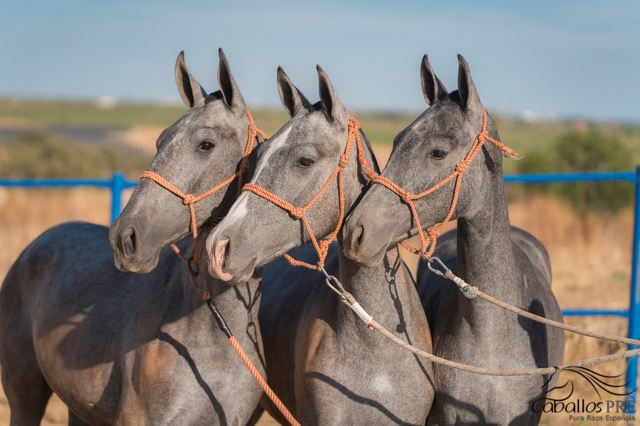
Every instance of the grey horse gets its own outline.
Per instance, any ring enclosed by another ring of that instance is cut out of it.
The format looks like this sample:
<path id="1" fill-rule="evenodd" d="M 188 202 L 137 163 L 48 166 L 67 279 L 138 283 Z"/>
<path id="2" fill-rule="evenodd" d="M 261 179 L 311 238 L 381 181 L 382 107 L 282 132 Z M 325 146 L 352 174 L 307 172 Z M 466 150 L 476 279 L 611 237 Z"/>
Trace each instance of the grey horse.
<path id="1" fill-rule="evenodd" d="M 466 171 L 460 187 L 459 198 L 452 219 L 457 219 L 457 229 L 440 237 L 434 255 L 441 259 L 464 280 L 482 291 L 520 308 L 559 321 L 562 315 L 551 289 L 551 273 L 549 257 L 541 243 L 528 233 L 510 226 L 502 168 L 502 151 L 492 143 L 485 143 Z M 419 289 L 432 329 L 435 354 L 453 361 L 489 368 L 503 369 L 547 367 L 562 364 L 564 352 L 563 332 L 518 317 L 481 300 L 467 300 L 452 282 L 444 280 L 430 272 L 424 261 L 420 264 Z M 459 55 L 458 90 L 449 94 L 433 71 L 425 54 L 421 68 L 421 77 L 424 96 L 430 107 L 396 137 L 392 154 L 382 176 L 414 194 L 421 193 L 447 177 L 466 156 L 482 128 L 484 111 L 465 60 Z M 546 383 L 547 377 L 499 377 L 483 376 L 435 365 L 436 397 L 427 423 L 444 425 L 457 424 L 538 424 L 541 413 L 532 406 L 554 383 Z M 345 254 L 356 261 L 369 266 L 376 265 L 387 248 L 416 233 L 416 226 L 406 205 L 398 196 L 382 185 L 373 185 L 345 223 Z M 453 180 L 427 197 L 414 201 L 420 222 L 425 230 L 444 218 L 451 206 L 454 184 Z M 499 140 L 496 124 L 487 116 L 487 130 L 492 138 Z"/>
<path id="2" fill-rule="evenodd" d="M 288 267 L 282 258 L 265 270 L 263 278 L 263 298 L 259 315 L 264 344 L 269 383 L 301 423 L 307 425 L 370 424 L 423 424 L 434 397 L 430 365 L 389 342 L 385 338 L 366 327 L 356 315 L 340 303 L 340 298 L 327 287 L 323 274 L 309 269 Z M 278 87 L 284 106 L 292 117 L 276 134 L 260 147 L 251 185 L 267 189 L 295 207 L 307 206 L 305 217 L 321 248 L 323 239 L 334 232 L 340 220 L 338 180 L 331 177 L 339 163 L 343 174 L 344 208 L 348 209 L 360 196 L 367 182 L 359 166 L 355 146 L 350 154 L 345 153 L 350 120 L 347 112 L 324 71 L 318 66 L 320 102 L 311 106 L 282 70 L 278 69 Z M 256 268 L 311 240 L 310 231 L 292 214 L 245 190 L 206 241 L 211 275 L 240 283 L 249 278 Z M 397 249 L 393 248 L 384 253 L 382 265 L 372 268 L 360 267 L 340 253 L 330 252 L 326 261 L 326 269 L 336 274 L 344 286 L 376 320 L 419 347 L 430 348 L 431 341 L 427 321 L 411 275 L 401 260 Z M 374 164 L 373 153 L 365 138 L 362 155 Z M 314 197 L 323 186 L 327 189 L 318 199 Z M 337 234 L 339 247 L 343 236 Z M 317 201 L 311 206 L 306 205 L 313 199 Z"/>
<path id="3" fill-rule="evenodd" d="M 263 392 L 234 351 L 190 281 L 188 269 L 172 251 L 158 249 L 189 234 L 188 210 L 177 197 L 169 195 L 149 181 L 142 181 L 134 194 L 127 211 L 139 220 L 153 222 L 154 212 L 134 210 L 138 199 L 151 197 L 158 202 L 155 212 L 160 218 L 167 214 L 175 225 L 129 230 L 127 243 L 112 232 L 117 247 L 126 247 L 125 260 L 119 260 L 120 267 L 140 272 L 150 270 L 160 259 L 160 265 L 146 276 L 117 271 L 106 227 L 77 222 L 59 225 L 45 232 L 25 249 L 8 272 L 0 292 L 0 329 L 2 381 L 10 405 L 12 425 L 37 425 L 53 390 L 70 408 L 70 424 L 110 425 L 115 424 L 248 424 Z M 218 77 L 221 91 L 207 95 L 190 74 L 181 52 L 176 63 L 176 80 L 180 93 L 190 109 L 158 138 L 158 151 L 150 168 L 184 189 L 202 192 L 234 173 L 243 155 L 249 124 L 246 107 L 221 50 Z M 265 374 L 257 315 L 260 295 L 254 280 L 232 287 L 224 283 L 199 280 L 199 284 L 206 287 L 236 337 L 260 373 Z M 198 226 L 212 215 L 223 214 L 236 194 L 236 183 L 202 201 L 196 210 Z M 188 253 L 191 244 L 183 239 L 178 246 Z M 145 245 L 152 248 L 149 255 L 140 249 Z"/>

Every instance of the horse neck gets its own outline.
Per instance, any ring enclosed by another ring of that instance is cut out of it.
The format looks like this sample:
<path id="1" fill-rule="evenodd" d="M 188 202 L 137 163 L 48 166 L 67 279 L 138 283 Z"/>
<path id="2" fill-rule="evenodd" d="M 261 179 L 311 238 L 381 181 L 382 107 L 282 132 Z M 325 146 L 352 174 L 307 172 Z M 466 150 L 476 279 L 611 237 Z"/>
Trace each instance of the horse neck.
<path id="1" fill-rule="evenodd" d="M 388 250 L 381 263 L 373 267 L 363 267 L 345 256 L 342 249 L 342 234 L 338 236 L 339 252 L 339 279 L 347 291 L 352 294 L 364 308 L 381 320 L 387 318 L 391 321 L 403 315 L 398 303 L 402 302 L 411 310 L 413 305 L 412 301 L 420 305 L 414 281 L 399 255 L 397 247 Z M 352 179 L 349 199 L 347 201 L 347 207 L 353 204 L 361 194 L 365 184 L 360 174 L 358 179 Z M 362 145 L 367 159 L 375 171 L 379 172 L 377 161 L 369 142 L 361 130 Z M 349 314 L 348 310 L 343 310 Z"/>
<path id="2" fill-rule="evenodd" d="M 207 272 L 203 272 L 207 288 L 209 292 L 211 299 L 216 306 L 231 330 L 238 334 L 247 334 L 250 329 L 257 330 L 258 312 L 261 297 L 260 284 L 261 278 L 251 278 L 247 283 L 230 284 L 213 278 Z M 195 292 L 192 287 L 192 292 Z"/>
<path id="3" fill-rule="evenodd" d="M 509 219 L 506 192 L 502 174 L 497 173 L 492 175 L 488 198 L 488 202 L 472 217 L 458 219 L 457 252 L 457 261 L 458 273 L 466 282 L 484 292 L 512 304 L 518 304 L 522 295 L 521 286 L 521 276 L 518 272 L 510 236 L 511 228 Z M 477 309 L 483 312 L 488 308 L 489 303 L 463 303 L 470 309 Z"/>
<path id="4" fill-rule="evenodd" d="M 400 327 L 415 331 L 424 329 L 426 320 L 416 289 L 414 281 L 399 255 L 398 248 L 393 248 L 386 253 L 381 264 L 370 268 L 361 266 L 344 256 L 340 248 L 339 269 L 339 278 L 346 291 L 352 294 L 362 307 L 381 324 L 396 324 Z M 354 318 L 351 312 L 347 309 L 341 309 L 338 321 L 353 322 Z"/>

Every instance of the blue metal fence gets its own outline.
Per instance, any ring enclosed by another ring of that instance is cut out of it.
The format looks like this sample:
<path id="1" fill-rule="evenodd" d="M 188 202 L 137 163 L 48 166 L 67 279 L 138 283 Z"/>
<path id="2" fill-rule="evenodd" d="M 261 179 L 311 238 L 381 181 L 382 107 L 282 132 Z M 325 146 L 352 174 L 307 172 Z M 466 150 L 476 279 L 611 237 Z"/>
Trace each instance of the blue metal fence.
<path id="1" fill-rule="evenodd" d="M 112 201 L 111 204 L 111 223 L 115 220 L 122 210 L 123 192 L 127 189 L 135 187 L 138 182 L 126 180 L 124 176 L 121 172 L 114 172 L 111 179 L 15 179 L 0 179 L 0 186 L 9 187 L 42 188 L 67 187 L 97 187 L 110 189 Z"/>
<path id="2" fill-rule="evenodd" d="M 563 310 L 563 315 L 567 316 L 574 315 L 601 315 L 612 316 L 619 315 L 629 319 L 628 330 L 628 337 L 634 339 L 640 339 L 640 278 L 639 274 L 640 264 L 640 166 L 637 166 L 635 171 L 621 172 L 599 172 L 585 173 L 551 174 L 509 175 L 505 176 L 505 183 L 547 183 L 570 182 L 601 181 L 626 181 L 635 185 L 634 220 L 630 292 L 630 301 L 628 310 Z M 626 380 L 627 385 L 626 392 L 635 391 L 637 387 L 638 367 L 638 361 L 636 357 L 628 358 Z M 633 346 L 628 349 L 638 348 Z"/>
<path id="3" fill-rule="evenodd" d="M 546 174 L 505 175 L 505 183 L 521 183 L 525 184 L 600 181 L 625 181 L 635 185 L 634 224 L 629 308 L 613 310 L 605 309 L 563 309 L 563 316 L 619 316 L 629 319 L 628 337 L 634 339 L 640 339 L 640 277 L 639 273 L 640 265 L 640 165 L 635 171 Z M 124 190 L 137 186 L 137 181 L 127 181 L 122 173 L 117 172 L 112 175 L 111 179 L 0 179 L 0 186 L 11 187 L 43 188 L 60 187 L 72 187 L 85 186 L 106 188 L 110 190 L 112 199 L 111 208 L 111 221 L 115 220 L 122 210 L 123 194 Z M 627 392 L 635 391 L 638 374 L 638 359 L 634 357 L 628 359 L 628 365 L 626 377 L 627 387 Z"/>

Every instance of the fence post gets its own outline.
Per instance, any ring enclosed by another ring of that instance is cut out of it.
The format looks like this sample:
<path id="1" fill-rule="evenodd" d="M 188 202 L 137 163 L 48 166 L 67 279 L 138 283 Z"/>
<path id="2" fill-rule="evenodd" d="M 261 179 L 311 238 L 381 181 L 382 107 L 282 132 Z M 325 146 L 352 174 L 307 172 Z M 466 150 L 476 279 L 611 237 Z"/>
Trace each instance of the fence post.
<path id="1" fill-rule="evenodd" d="M 640 263 L 640 166 L 636 166 L 635 194 L 634 217 L 633 244 L 631 270 L 629 317 L 629 325 L 628 336 L 633 339 L 640 339 L 640 274 L 639 276 Z M 626 392 L 631 392 L 637 390 L 638 368 L 638 357 L 631 357 L 628 361 L 626 378 L 627 386 Z M 630 346 L 629 349 L 637 347 Z"/>
<path id="2" fill-rule="evenodd" d="M 117 171 L 113 173 L 111 183 L 112 202 L 111 209 L 111 224 L 115 221 L 119 215 L 122 209 L 122 203 L 123 193 L 125 186 L 125 181 L 124 176 L 122 172 Z"/>

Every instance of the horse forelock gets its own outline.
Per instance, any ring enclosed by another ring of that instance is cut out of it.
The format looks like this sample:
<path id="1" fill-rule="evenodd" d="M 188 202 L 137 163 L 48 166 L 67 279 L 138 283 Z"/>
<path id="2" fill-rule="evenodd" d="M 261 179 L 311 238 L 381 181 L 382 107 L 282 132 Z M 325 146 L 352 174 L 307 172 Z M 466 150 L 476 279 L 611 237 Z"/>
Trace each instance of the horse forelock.
<path id="1" fill-rule="evenodd" d="M 221 91 L 219 90 L 209 94 L 205 99 L 205 104 L 207 104 L 216 100 L 221 100 L 223 99 L 223 95 Z"/>

